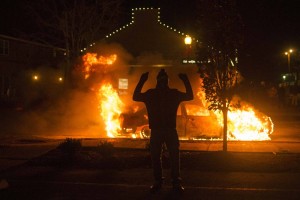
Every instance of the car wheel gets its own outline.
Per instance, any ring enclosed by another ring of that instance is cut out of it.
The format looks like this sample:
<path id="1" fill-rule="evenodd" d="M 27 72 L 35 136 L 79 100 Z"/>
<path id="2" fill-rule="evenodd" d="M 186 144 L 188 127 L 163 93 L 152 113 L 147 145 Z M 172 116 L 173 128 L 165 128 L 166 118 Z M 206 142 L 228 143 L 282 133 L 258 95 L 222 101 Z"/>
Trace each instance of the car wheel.
<path id="1" fill-rule="evenodd" d="M 150 130 L 148 126 L 144 126 L 141 130 L 141 137 L 144 138 L 150 138 L 151 134 L 151 128 Z"/>

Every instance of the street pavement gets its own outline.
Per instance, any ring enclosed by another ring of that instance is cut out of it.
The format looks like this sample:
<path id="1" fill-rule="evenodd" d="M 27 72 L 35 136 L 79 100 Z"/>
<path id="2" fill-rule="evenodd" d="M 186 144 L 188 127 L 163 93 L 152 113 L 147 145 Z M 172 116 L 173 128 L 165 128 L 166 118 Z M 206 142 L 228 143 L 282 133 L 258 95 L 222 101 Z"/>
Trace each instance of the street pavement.
<path id="1" fill-rule="evenodd" d="M 172 193 L 171 182 L 167 176 L 166 182 L 161 192 L 157 194 L 150 194 L 148 190 L 152 182 L 152 171 L 150 168 L 142 169 L 106 170 L 84 169 L 62 169 L 42 167 L 34 169 L 21 165 L 31 159 L 42 155 L 55 148 L 63 140 L 37 140 L 39 141 L 21 139 L 19 143 L 18 140 L 11 143 L 1 144 L 0 149 L 0 171 L 2 175 L 0 183 L 3 187 L 0 191 L 0 199 L 43 199 L 47 200 L 58 199 L 255 199 L 299 199 L 300 195 L 300 171 L 289 171 L 263 172 L 257 171 L 207 171 L 182 169 L 183 184 L 185 188 L 184 194 Z M 228 142 L 228 152 L 237 152 L 264 153 L 274 155 L 281 154 L 293 157 L 293 162 L 298 162 L 300 158 L 300 143 L 296 142 L 281 142 L 266 141 L 262 142 Z M 207 152 L 214 151 L 222 151 L 222 141 L 181 141 L 181 150 L 186 151 L 190 150 Z M 118 147 L 146 148 L 148 140 L 118 139 L 82 139 L 83 146 L 94 146 L 104 140 L 112 142 Z M 283 162 L 282 165 L 292 164 Z M 166 174 L 168 175 L 170 171 L 166 170 Z"/>
<path id="2" fill-rule="evenodd" d="M 266 200 L 277 199 L 279 200 L 288 199 L 298 200 L 300 194 L 299 185 L 292 184 L 299 182 L 299 175 L 295 176 L 264 174 L 240 173 L 233 173 L 231 174 L 219 172 L 211 173 L 188 172 L 188 174 L 193 176 L 193 181 L 199 181 L 198 185 L 192 185 L 184 182 L 185 188 L 184 194 L 179 194 L 172 191 L 170 185 L 164 186 L 161 192 L 154 194 L 150 194 L 148 190 L 150 182 L 136 183 L 139 178 L 136 176 L 132 177 L 132 173 L 125 172 L 132 178 L 135 183 L 101 183 L 85 181 L 51 181 L 19 180 L 10 180 L 11 187 L 4 191 L 0 191 L 1 199 L 90 199 L 152 199 L 205 199 L 209 200 L 216 199 L 231 199 L 235 200 L 240 199 L 262 199 Z M 150 170 L 140 171 L 139 176 L 149 176 Z M 183 175 L 185 178 L 187 172 L 183 171 Z M 210 184 L 203 184 L 206 180 Z M 251 184 L 245 184 L 245 182 L 251 182 Z M 260 183 L 255 185 L 253 182 Z M 266 183 L 265 187 L 262 183 Z M 281 178 L 285 180 L 283 182 Z"/>
<path id="3" fill-rule="evenodd" d="M 42 139 L 44 140 L 39 139 L 31 140 L 33 139 L 28 140 L 24 140 L 24 139 L 19 140 L 13 139 L 15 140 L 11 140 L 5 141 L 3 139 L 0 143 L 0 171 L 7 169 L 11 167 L 19 165 L 33 158 L 40 156 L 57 147 L 57 145 L 62 141 L 60 140 L 52 140 Z"/>

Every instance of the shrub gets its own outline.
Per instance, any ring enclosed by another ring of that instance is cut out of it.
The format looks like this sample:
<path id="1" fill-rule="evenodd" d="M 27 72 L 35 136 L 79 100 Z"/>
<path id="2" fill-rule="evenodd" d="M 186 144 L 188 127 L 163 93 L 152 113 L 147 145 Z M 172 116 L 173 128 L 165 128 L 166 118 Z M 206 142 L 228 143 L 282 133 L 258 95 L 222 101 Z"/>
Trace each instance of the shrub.
<path id="1" fill-rule="evenodd" d="M 60 149 L 64 154 L 72 156 L 76 154 L 78 152 L 79 152 L 82 147 L 82 143 L 80 139 L 66 138 L 63 142 L 59 144 L 58 149 Z"/>
<path id="2" fill-rule="evenodd" d="M 112 143 L 106 141 L 102 141 L 98 144 L 97 148 L 98 152 L 104 157 L 111 157 L 114 153 L 115 149 Z"/>

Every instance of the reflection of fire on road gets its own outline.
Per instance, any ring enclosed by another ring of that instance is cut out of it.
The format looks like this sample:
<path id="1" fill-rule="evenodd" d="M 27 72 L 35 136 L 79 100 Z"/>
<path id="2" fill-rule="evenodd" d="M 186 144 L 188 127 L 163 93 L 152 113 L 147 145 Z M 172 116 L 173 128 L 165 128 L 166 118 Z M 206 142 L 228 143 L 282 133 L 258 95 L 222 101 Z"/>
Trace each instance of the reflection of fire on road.
<path id="1" fill-rule="evenodd" d="M 228 140 L 270 140 L 270 135 L 273 131 L 273 124 L 271 118 L 258 111 L 248 104 L 244 103 L 240 108 L 232 108 L 228 113 Z M 109 80 L 102 80 L 102 84 L 96 90 L 99 103 L 100 116 L 104 122 L 107 137 L 117 137 L 123 134 L 121 124 L 124 116 L 126 106 L 119 96 L 117 90 L 113 88 L 112 84 Z M 99 56 L 95 53 L 87 53 L 82 57 L 84 65 L 83 70 L 84 78 L 88 79 L 92 73 L 98 73 L 105 75 L 107 70 L 107 67 L 115 63 L 118 55 L 114 54 L 107 56 Z M 203 106 L 195 110 L 186 106 L 186 111 L 187 115 L 196 116 L 208 116 L 212 115 L 217 119 L 219 127 L 223 126 L 222 114 L 218 111 L 207 111 L 208 104 L 205 100 L 205 94 L 201 86 L 200 88 L 197 93 L 197 97 L 201 100 Z M 126 127 L 126 130 L 130 130 L 134 131 L 137 127 Z M 127 135 L 132 137 L 136 137 L 135 133 Z M 139 110 L 134 109 L 134 113 L 138 113 Z M 134 116 L 127 119 L 137 119 Z M 217 129 L 218 127 L 209 127 L 212 129 Z M 201 126 L 209 126 L 206 124 L 201 124 Z M 142 116 L 143 119 L 146 116 Z"/>

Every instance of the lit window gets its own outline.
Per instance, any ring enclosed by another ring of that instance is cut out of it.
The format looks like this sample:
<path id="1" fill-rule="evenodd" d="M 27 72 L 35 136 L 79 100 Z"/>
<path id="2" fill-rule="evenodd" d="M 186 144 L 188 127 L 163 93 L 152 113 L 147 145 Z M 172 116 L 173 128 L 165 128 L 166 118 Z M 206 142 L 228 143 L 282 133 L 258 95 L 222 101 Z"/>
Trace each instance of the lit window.
<path id="1" fill-rule="evenodd" d="M 7 40 L 0 39 L 0 55 L 8 55 L 9 53 L 9 41 Z"/>

